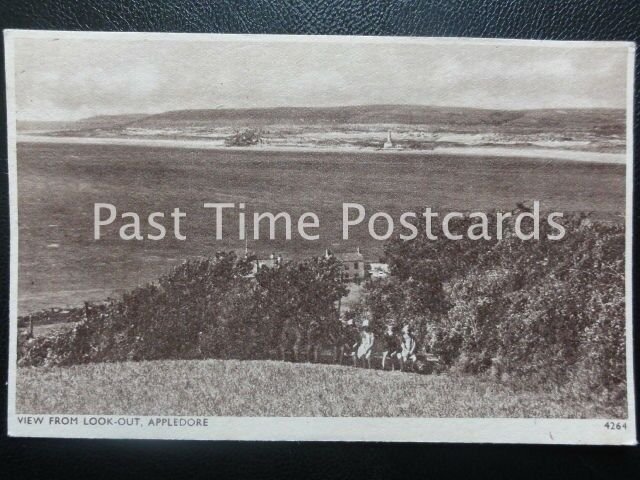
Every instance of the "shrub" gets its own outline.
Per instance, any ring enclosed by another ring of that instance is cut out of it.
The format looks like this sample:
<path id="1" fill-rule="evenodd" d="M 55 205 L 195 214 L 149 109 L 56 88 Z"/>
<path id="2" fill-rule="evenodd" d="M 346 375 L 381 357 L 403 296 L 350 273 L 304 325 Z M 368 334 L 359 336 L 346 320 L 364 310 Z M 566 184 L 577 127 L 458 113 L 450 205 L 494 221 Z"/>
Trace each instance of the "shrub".
<path id="1" fill-rule="evenodd" d="M 230 137 L 225 140 L 225 145 L 230 146 L 248 146 L 255 145 L 259 143 L 261 138 L 260 132 L 252 129 L 245 129 L 235 133 Z"/>
<path id="2" fill-rule="evenodd" d="M 30 339 L 23 335 L 19 340 L 19 365 L 68 365 L 91 362 L 139 360 L 209 358 L 267 358 L 280 348 L 282 331 L 308 332 L 312 322 L 316 322 L 324 331 L 337 323 L 336 301 L 347 293 L 341 278 L 339 264 L 333 259 L 314 259 L 304 262 L 283 264 L 271 269 L 263 269 L 252 276 L 251 258 L 240 259 L 233 253 L 219 253 L 215 257 L 189 260 L 154 282 L 125 293 L 121 300 L 112 300 L 102 305 L 87 305 L 82 319 L 71 331 Z"/>
<path id="3" fill-rule="evenodd" d="M 423 236 L 411 241 L 392 241 L 386 247 L 386 255 L 392 274 L 385 282 L 369 282 L 365 287 L 364 304 L 380 324 L 403 322 L 412 325 L 422 345 L 429 351 L 440 355 L 443 362 L 461 373 L 492 372 L 494 376 L 533 386 L 561 385 L 573 382 L 587 393 L 618 398 L 625 387 L 624 226 L 595 222 L 582 215 L 570 215 L 562 219 L 568 234 L 560 241 L 548 241 L 543 227 L 539 241 L 521 241 L 507 229 L 503 241 L 430 241 Z"/>

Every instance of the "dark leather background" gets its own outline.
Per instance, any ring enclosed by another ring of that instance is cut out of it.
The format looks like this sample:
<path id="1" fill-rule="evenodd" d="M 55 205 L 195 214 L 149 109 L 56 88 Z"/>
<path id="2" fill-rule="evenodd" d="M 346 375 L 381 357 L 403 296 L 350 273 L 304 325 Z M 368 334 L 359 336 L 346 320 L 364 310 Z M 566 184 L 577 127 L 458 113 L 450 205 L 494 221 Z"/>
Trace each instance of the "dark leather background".
<path id="1" fill-rule="evenodd" d="M 198 474 L 209 477 L 315 478 L 363 476 L 372 479 L 404 478 L 414 480 L 446 476 L 500 478 L 636 478 L 640 475 L 639 448 L 415 445 L 255 443 L 43 440 L 6 438 L 6 389 L 0 407 L 2 442 L 0 464 L 10 478 L 113 478 L 117 473 L 142 478 L 160 477 L 185 478 Z M 429 0 L 425 1 L 397 0 L 217 1 L 77 0 L 0 0 L 0 27 L 7 28 L 78 30 L 381 35 L 454 36 L 581 40 L 638 40 L 640 36 L 640 1 L 590 0 Z M 0 166 L 0 316 L 0 376 L 5 384 L 7 370 L 8 214 L 6 174 L 6 122 L 2 113 L 0 140 L 1 155 Z M 0 102 L 4 113 L 4 94 Z M 1 81 L 4 92 L 4 74 Z"/>
<path id="2" fill-rule="evenodd" d="M 173 2 L 106 0 L 41 0 L 4 1 L 0 11 L 3 27 L 52 29 L 219 32 L 317 34 L 404 35 L 574 39 L 616 39 L 633 40 L 637 37 L 640 5 L 636 1 L 596 0 L 541 0 L 537 1 L 445 0 L 416 1 L 412 0 L 330 1 L 325 0 L 289 1 L 264 0 L 248 1 L 206 1 L 186 0 Z"/>

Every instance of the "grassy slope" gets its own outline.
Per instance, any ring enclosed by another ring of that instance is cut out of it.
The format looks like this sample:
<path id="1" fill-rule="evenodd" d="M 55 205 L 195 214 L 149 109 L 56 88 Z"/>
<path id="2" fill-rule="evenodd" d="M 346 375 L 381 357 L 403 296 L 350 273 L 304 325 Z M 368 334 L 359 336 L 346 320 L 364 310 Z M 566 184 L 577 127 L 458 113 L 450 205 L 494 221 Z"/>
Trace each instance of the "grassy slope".
<path id="1" fill-rule="evenodd" d="M 348 367 L 256 361 L 196 360 L 84 365 L 67 368 L 24 368 L 19 370 L 17 378 L 17 411 L 26 413 L 72 414 L 95 414 L 241 416 L 396 416 L 419 417 L 567 417 L 573 418 L 620 417 L 623 413 L 565 399 L 559 394 L 536 394 L 529 392 L 517 392 L 491 381 L 471 377 L 427 376 L 396 372 L 370 371 Z"/>

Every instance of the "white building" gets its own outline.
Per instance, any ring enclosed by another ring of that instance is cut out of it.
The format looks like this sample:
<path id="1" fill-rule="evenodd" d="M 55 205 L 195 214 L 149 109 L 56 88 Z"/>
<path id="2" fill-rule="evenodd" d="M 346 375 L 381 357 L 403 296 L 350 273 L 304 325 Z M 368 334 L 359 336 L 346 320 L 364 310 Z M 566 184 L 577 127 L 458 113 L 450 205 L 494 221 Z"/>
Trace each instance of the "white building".
<path id="1" fill-rule="evenodd" d="M 391 134 L 390 129 L 388 132 L 387 141 L 384 143 L 383 148 L 386 149 L 394 148 L 394 145 L 391 138 Z"/>

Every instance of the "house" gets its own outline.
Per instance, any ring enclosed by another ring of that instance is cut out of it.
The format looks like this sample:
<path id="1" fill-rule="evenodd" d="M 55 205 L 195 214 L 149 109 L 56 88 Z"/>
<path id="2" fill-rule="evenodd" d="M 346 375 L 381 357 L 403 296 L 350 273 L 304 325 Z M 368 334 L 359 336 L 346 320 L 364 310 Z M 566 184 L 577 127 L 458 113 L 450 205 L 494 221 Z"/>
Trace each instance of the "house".
<path id="1" fill-rule="evenodd" d="M 388 264 L 384 263 L 369 263 L 369 267 L 371 278 L 378 279 L 387 278 L 390 273 Z"/>
<path id="2" fill-rule="evenodd" d="M 283 258 L 281 254 L 272 253 L 269 257 L 265 258 L 258 258 L 253 261 L 252 275 L 254 275 L 262 268 L 272 268 L 279 265 L 283 263 Z"/>
<path id="3" fill-rule="evenodd" d="M 344 278 L 348 281 L 353 281 L 364 280 L 366 273 L 366 267 L 364 257 L 361 253 L 358 246 L 355 252 L 339 253 L 334 253 L 327 249 L 325 253 L 326 257 L 332 256 L 342 263 L 343 268 Z"/>

